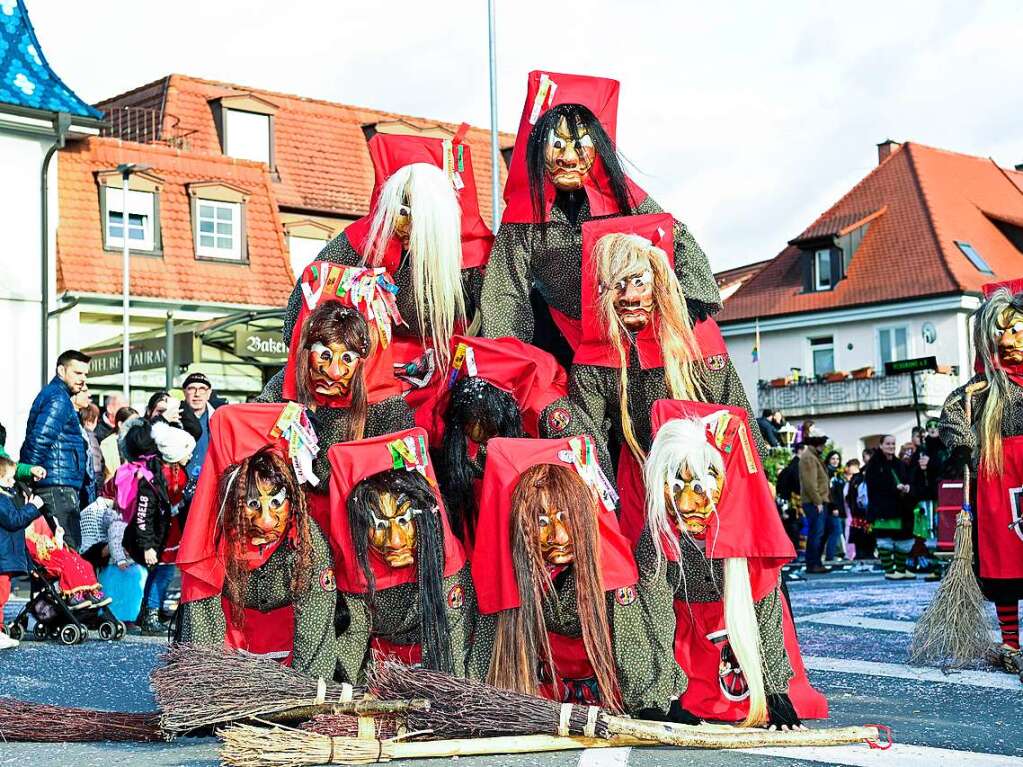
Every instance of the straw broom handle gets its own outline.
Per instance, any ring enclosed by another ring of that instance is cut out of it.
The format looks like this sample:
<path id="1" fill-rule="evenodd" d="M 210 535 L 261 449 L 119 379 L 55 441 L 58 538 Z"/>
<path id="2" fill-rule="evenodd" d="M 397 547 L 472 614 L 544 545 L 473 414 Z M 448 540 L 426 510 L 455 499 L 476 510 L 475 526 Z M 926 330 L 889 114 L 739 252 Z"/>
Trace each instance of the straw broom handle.
<path id="1" fill-rule="evenodd" d="M 655 741 L 662 744 L 693 748 L 729 749 L 762 746 L 825 746 L 851 744 L 878 740 L 879 734 L 877 727 L 853 727 L 800 730 L 766 730 L 754 728 L 736 728 L 730 733 L 701 731 L 699 726 L 680 726 L 657 722 L 648 722 L 617 717 L 607 717 L 608 731 L 617 736 L 627 736 Z"/>
<path id="2" fill-rule="evenodd" d="M 981 381 L 967 385 L 964 390 L 964 412 L 967 429 L 973 431 L 972 414 L 972 399 L 973 395 L 985 389 L 988 385 L 986 381 Z M 970 505 L 971 472 L 969 459 L 967 461 L 964 467 L 964 506 Z"/>
<path id="3" fill-rule="evenodd" d="M 281 711 L 262 715 L 262 718 L 275 722 L 289 722 L 304 721 L 321 714 L 344 714 L 357 715 L 402 714 L 412 711 L 430 711 L 430 702 L 426 699 L 394 700 L 379 700 L 367 698 L 348 702 L 314 704 L 295 707 Z"/>

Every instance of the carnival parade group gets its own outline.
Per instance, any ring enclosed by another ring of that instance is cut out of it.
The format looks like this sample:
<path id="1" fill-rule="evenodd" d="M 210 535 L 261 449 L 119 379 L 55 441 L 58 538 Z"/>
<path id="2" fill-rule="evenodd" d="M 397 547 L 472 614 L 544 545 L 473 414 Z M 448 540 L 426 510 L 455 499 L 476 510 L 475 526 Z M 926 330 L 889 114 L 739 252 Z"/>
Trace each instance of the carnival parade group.
<path id="1" fill-rule="evenodd" d="M 254 403 L 220 407 L 211 418 L 209 446 L 176 559 L 183 575 L 178 641 L 236 648 L 274 659 L 316 677 L 361 684 L 373 659 L 385 656 L 565 702 L 595 704 L 636 717 L 684 723 L 711 720 L 790 729 L 827 716 L 827 702 L 806 678 L 780 569 L 795 557 L 763 468 L 761 436 L 714 319 L 721 302 L 707 258 L 685 227 L 627 177 L 615 149 L 619 83 L 609 79 L 532 71 L 508 173 L 501 227 L 493 236 L 480 216 L 469 148 L 461 130 L 450 139 L 378 133 L 367 142 L 376 181 L 369 215 L 351 224 L 303 270 L 285 312 L 288 362 Z M 1023 321 L 1023 298 L 1002 289 L 979 376 L 994 375 L 998 413 L 976 406 L 986 428 L 975 453 L 998 456 L 1001 482 L 1010 482 L 1023 458 L 1002 426 L 1022 411 L 997 341 Z M 993 484 L 981 461 L 978 493 Z"/>

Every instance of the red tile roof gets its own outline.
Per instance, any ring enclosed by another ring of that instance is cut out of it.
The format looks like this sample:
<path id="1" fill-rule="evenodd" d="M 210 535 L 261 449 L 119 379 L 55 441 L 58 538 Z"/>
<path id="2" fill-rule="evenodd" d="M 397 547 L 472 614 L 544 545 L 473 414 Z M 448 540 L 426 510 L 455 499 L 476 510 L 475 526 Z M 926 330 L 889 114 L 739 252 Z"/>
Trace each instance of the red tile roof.
<path id="1" fill-rule="evenodd" d="M 96 106 L 108 112 L 127 106 L 145 107 L 160 112 L 163 137 L 178 135 L 191 151 L 220 156 L 221 150 L 210 101 L 221 97 L 251 94 L 279 107 L 274 116 L 275 162 L 280 178 L 275 184 L 277 199 L 282 207 L 353 217 L 364 215 L 368 210 L 373 183 L 373 171 L 362 126 L 387 121 L 405 122 L 421 128 L 442 127 L 454 133 L 458 126 L 454 124 L 297 96 L 176 74 L 101 102 Z M 471 127 L 466 137 L 473 154 L 482 216 L 487 222 L 491 219 L 491 200 L 490 131 Z M 499 139 L 501 147 L 510 147 L 514 141 L 514 134 L 501 133 Z M 502 185 L 506 174 L 503 161 L 501 167 Z"/>
<path id="2" fill-rule="evenodd" d="M 163 256 L 139 255 L 131 257 L 131 292 L 134 296 L 168 299 L 185 303 L 195 301 L 274 307 L 285 304 L 294 285 L 269 172 L 262 163 L 185 153 L 160 145 L 146 145 L 106 138 L 94 138 L 71 144 L 59 153 L 58 189 L 60 218 L 57 233 L 57 291 L 119 295 L 121 290 L 122 254 L 104 250 L 97 173 L 115 169 L 120 162 L 144 163 L 152 166 L 150 173 L 163 179 L 159 202 Z M 187 184 L 203 181 L 220 181 L 247 190 L 246 216 L 248 264 L 196 261 Z"/>
<path id="3" fill-rule="evenodd" d="M 1023 255 L 995 225 L 992 218 L 1011 222 L 1023 220 L 1023 173 L 1000 168 L 992 160 L 909 143 L 900 146 L 792 242 L 811 234 L 817 236 L 842 232 L 870 213 L 879 211 L 851 259 L 846 277 L 832 291 L 804 293 L 800 249 L 790 244 L 730 298 L 718 318 L 721 322 L 750 320 L 759 317 L 817 311 L 954 293 L 979 293 L 984 282 L 1023 276 Z M 970 243 L 993 270 L 993 276 L 977 270 L 955 244 L 956 240 Z"/>
<path id="4" fill-rule="evenodd" d="M 751 279 L 770 261 L 764 260 L 714 273 L 715 280 L 722 296 L 722 301 L 726 300 Z"/>

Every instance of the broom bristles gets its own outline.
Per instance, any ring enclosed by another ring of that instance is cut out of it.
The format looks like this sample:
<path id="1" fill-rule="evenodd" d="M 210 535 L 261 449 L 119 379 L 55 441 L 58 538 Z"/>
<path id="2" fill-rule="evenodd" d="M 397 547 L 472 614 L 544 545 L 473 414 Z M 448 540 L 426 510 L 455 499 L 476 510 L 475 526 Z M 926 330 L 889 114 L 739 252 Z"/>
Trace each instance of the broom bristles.
<path id="1" fill-rule="evenodd" d="M 973 558 L 972 521 L 969 513 L 965 510 L 959 512 L 955 531 L 953 561 L 932 600 L 917 622 L 910 645 L 910 660 L 914 663 L 936 662 L 945 668 L 958 668 L 981 660 L 991 645 L 985 600 L 973 570 Z"/>
<path id="2" fill-rule="evenodd" d="M 310 677 L 274 661 L 227 648 L 174 644 L 161 656 L 162 664 L 151 673 L 151 685 L 161 711 L 161 724 L 168 732 L 185 732 L 214 724 L 267 715 L 302 706 L 334 702 L 353 697 L 351 688 Z M 361 693 L 355 693 L 354 699 L 362 698 Z"/>
<path id="3" fill-rule="evenodd" d="M 0 741 L 23 742 L 86 742 L 105 741 L 138 742 L 163 740 L 164 736 L 159 726 L 159 716 L 155 713 L 116 712 L 41 704 L 9 698 L 0 698 Z"/>

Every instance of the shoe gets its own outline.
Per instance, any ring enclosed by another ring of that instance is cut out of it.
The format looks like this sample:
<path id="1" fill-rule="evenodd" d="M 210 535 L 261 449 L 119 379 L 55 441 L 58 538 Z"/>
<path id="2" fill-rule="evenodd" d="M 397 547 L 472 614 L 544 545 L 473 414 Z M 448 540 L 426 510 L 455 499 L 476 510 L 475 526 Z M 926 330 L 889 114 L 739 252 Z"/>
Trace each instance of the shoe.
<path id="1" fill-rule="evenodd" d="M 810 567 L 806 568 L 806 574 L 826 574 L 831 572 L 830 568 L 822 566 L 817 566 L 815 567 Z"/>
<path id="2" fill-rule="evenodd" d="M 991 647 L 985 654 L 985 659 L 993 666 L 1007 673 L 1016 674 L 1023 674 L 1023 660 L 1019 649 L 1011 648 L 1003 644 Z"/>
<path id="3" fill-rule="evenodd" d="M 11 649 L 19 646 L 19 640 L 14 639 L 4 632 L 0 632 L 0 650 L 7 649 Z"/>
<path id="4" fill-rule="evenodd" d="M 915 580 L 917 576 L 915 573 L 908 571 L 902 571 L 901 574 L 902 579 L 907 580 Z"/>
<path id="5" fill-rule="evenodd" d="M 145 608 L 142 618 L 138 624 L 140 632 L 142 636 L 160 636 L 167 632 L 167 628 L 159 622 L 159 610 L 154 608 Z"/>
<path id="6" fill-rule="evenodd" d="M 93 602 L 84 593 L 80 592 L 71 596 L 68 601 L 68 605 L 70 610 L 74 611 L 86 609 L 93 607 Z"/>
<path id="7" fill-rule="evenodd" d="M 902 572 L 898 571 L 892 571 L 894 572 L 885 573 L 885 580 L 903 580 L 906 574 Z"/>
<path id="8" fill-rule="evenodd" d="M 95 608 L 100 608 L 108 605 L 112 603 L 112 598 L 105 595 L 101 589 L 97 589 L 92 592 L 92 606 Z"/>

